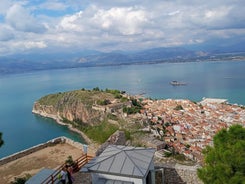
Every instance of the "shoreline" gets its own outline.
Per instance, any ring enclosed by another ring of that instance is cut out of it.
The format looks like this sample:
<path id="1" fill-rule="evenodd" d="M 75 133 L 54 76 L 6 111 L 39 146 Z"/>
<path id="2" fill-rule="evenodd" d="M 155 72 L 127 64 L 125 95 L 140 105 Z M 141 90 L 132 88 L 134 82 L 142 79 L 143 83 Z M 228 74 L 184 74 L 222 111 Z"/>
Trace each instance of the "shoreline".
<path id="1" fill-rule="evenodd" d="M 69 129 L 69 130 L 74 132 L 77 133 L 82 136 L 82 137 L 85 141 L 85 143 L 91 146 L 92 145 L 93 145 L 96 147 L 98 146 L 95 146 L 97 144 L 95 143 L 83 132 L 72 127 L 72 125 L 64 123 L 65 122 L 62 122 L 60 118 L 56 115 L 46 113 L 39 111 L 33 109 L 32 112 L 33 114 L 41 116 L 41 117 L 53 119 L 56 123 L 63 126 L 67 126 Z"/>
<path id="2" fill-rule="evenodd" d="M 110 64 L 106 64 L 87 66 L 66 67 L 60 68 L 49 68 L 35 69 L 27 70 L 13 71 L 9 71 L 3 72 L 3 76 L 6 75 L 18 74 L 27 73 L 39 72 L 43 71 L 56 70 L 64 70 L 71 69 L 84 68 L 103 67 L 118 66 L 137 65 L 145 65 L 164 64 L 170 64 L 187 63 L 191 63 L 210 62 L 241 62 L 245 61 L 245 59 L 244 58 L 238 59 L 230 59 L 229 58 L 220 60 L 219 59 L 215 60 L 216 59 L 210 60 L 198 60 L 180 61 L 168 61 L 170 60 L 150 61 L 137 62 L 129 63 L 120 63 Z"/>

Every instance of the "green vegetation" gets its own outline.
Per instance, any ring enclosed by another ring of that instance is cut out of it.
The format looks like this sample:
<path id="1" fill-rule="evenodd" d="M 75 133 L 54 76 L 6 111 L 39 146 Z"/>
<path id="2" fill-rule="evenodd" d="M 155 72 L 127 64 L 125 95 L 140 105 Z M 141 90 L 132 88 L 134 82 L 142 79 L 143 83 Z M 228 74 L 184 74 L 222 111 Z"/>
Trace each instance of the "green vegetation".
<path id="1" fill-rule="evenodd" d="M 132 140 L 131 134 L 129 130 L 124 129 L 120 131 L 124 131 L 126 140 Z"/>
<path id="2" fill-rule="evenodd" d="M 140 112 L 140 108 L 136 107 L 124 107 L 123 110 L 124 113 L 129 114 L 134 114 Z"/>
<path id="3" fill-rule="evenodd" d="M 100 105 L 107 105 L 111 103 L 110 100 L 106 99 L 102 100 L 97 100 L 97 104 Z"/>
<path id="4" fill-rule="evenodd" d="M 82 131 L 91 139 L 101 144 L 105 142 L 117 129 L 118 131 L 118 126 L 113 124 L 111 124 L 104 120 L 104 121 L 97 125 L 93 126 L 88 125 L 82 126 L 81 127 L 81 131 Z"/>
<path id="5" fill-rule="evenodd" d="M 111 135 L 119 129 L 119 128 L 117 125 L 109 123 L 108 120 L 110 119 L 116 121 L 118 121 L 118 117 L 114 115 L 109 113 L 105 119 L 101 122 L 95 125 L 91 125 L 87 124 L 84 123 L 79 120 L 70 121 L 67 119 L 63 117 L 62 120 L 64 123 L 71 124 L 73 127 L 78 129 L 85 133 L 90 139 L 101 144 L 105 142 Z"/>
<path id="6" fill-rule="evenodd" d="M 23 177 L 16 177 L 14 181 L 11 182 L 11 184 L 25 184 L 25 182 L 32 176 L 29 174 L 27 174 Z"/>
<path id="7" fill-rule="evenodd" d="M 59 108 L 59 110 L 63 110 L 61 109 L 65 107 L 63 106 L 67 106 L 76 102 L 81 102 L 87 105 L 88 106 L 92 106 L 95 102 L 96 101 L 98 105 L 106 105 L 110 104 L 110 100 L 113 99 L 119 99 L 123 102 L 125 102 L 129 100 L 121 94 L 125 93 L 118 90 L 107 89 L 104 91 L 96 87 L 92 89 L 94 90 L 84 90 L 86 89 L 77 90 L 66 92 L 61 92 L 54 94 L 50 94 L 43 97 L 38 100 L 38 102 L 42 105 L 53 106 Z"/>
<path id="8" fill-rule="evenodd" d="M 164 152 L 164 156 L 167 157 L 171 157 L 172 156 L 172 152 Z"/>
<path id="9" fill-rule="evenodd" d="M 140 102 L 137 101 L 137 99 L 131 99 L 132 105 L 132 107 L 125 107 L 127 106 L 123 107 L 123 112 L 128 114 L 132 114 L 139 113 L 142 108 L 142 104 L 141 106 Z"/>
<path id="10" fill-rule="evenodd" d="M 91 91 L 89 90 L 83 90 L 85 89 L 70 91 L 71 92 L 66 92 L 54 94 L 50 94 L 43 97 L 38 100 L 38 101 L 41 105 L 45 105 L 57 107 L 61 108 L 77 102 L 81 102 L 87 105 L 87 106 L 91 106 L 93 105 L 95 101 L 101 100 L 101 101 L 105 100 L 109 100 L 114 98 L 114 94 L 108 93 L 103 92 L 96 88 L 95 89 Z"/>
<path id="11" fill-rule="evenodd" d="M 68 156 L 65 162 L 67 165 L 74 165 L 75 163 L 71 155 L 69 156 Z"/>
<path id="12" fill-rule="evenodd" d="M 52 94 L 45 96 L 41 98 L 40 98 L 38 102 L 41 104 L 50 105 L 55 105 L 64 95 L 64 93 L 58 93 L 56 94 Z"/>
<path id="13" fill-rule="evenodd" d="M 201 180 L 206 184 L 214 183 L 217 184 L 245 184 L 245 129 L 240 125 L 234 125 L 227 129 L 223 129 L 217 133 L 214 137 L 214 142 L 213 140 L 214 145 L 213 147 L 209 146 L 206 147 L 203 152 L 204 154 L 204 166 L 198 170 L 198 175 Z"/>
<path id="14" fill-rule="evenodd" d="M 120 94 L 122 93 L 118 90 L 112 89 L 106 89 L 105 92 L 110 93 L 116 95 Z"/>
<path id="15" fill-rule="evenodd" d="M 94 89 L 93 87 L 93 91 L 100 91 L 99 87 L 95 87 Z"/>
<path id="16" fill-rule="evenodd" d="M 116 115 L 109 113 L 107 114 L 107 118 L 115 121 L 118 121 L 119 119 Z"/>
<path id="17" fill-rule="evenodd" d="M 183 107 L 181 105 L 177 105 L 174 109 L 175 110 L 183 110 Z"/>

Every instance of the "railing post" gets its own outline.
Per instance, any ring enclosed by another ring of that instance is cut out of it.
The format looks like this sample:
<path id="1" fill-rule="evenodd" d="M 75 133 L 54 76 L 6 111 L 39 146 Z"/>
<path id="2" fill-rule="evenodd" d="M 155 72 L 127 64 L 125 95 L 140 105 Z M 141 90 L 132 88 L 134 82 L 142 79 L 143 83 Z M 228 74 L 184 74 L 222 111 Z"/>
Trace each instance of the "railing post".
<path id="1" fill-rule="evenodd" d="M 51 177 L 52 184 L 54 184 L 54 178 L 52 174 Z"/>

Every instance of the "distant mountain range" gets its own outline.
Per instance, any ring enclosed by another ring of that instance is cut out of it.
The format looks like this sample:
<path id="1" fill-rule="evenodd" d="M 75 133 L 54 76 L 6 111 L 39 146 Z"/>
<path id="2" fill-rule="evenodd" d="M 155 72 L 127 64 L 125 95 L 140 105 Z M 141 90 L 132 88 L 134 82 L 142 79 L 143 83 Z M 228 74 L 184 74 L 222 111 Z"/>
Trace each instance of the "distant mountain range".
<path id="1" fill-rule="evenodd" d="M 0 57 L 0 74 L 16 73 L 32 71 L 38 70 L 57 69 L 84 67 L 86 67 L 116 65 L 143 64 L 149 64 L 167 62 L 195 62 L 215 60 L 239 60 L 245 59 L 245 52 L 236 52 L 234 51 L 229 53 L 225 50 L 206 51 L 189 49 L 178 47 L 164 48 L 159 48 L 148 49 L 141 51 L 133 52 L 115 51 L 108 53 L 90 50 L 78 52 L 74 52 L 62 51 L 58 53 L 42 52 L 24 53 L 16 55 L 4 56 Z"/>

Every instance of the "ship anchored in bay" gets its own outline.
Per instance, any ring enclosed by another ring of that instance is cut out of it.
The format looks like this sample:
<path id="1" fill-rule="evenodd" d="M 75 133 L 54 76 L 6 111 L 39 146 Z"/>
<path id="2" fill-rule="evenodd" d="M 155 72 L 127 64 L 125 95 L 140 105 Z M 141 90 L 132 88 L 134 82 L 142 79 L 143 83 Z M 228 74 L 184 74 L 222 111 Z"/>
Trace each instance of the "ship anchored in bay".
<path id="1" fill-rule="evenodd" d="M 182 82 L 174 80 L 175 81 L 171 81 L 170 84 L 173 86 L 183 86 L 188 84 L 186 82 Z"/>

